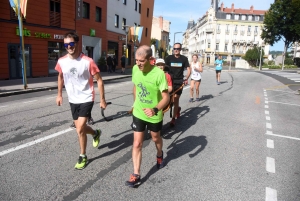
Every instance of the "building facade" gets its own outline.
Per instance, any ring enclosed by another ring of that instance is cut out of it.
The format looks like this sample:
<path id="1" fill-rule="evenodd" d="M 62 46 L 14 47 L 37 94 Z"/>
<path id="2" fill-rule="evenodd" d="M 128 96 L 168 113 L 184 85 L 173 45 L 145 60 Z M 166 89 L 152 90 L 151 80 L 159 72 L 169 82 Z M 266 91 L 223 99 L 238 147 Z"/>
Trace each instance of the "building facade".
<path id="1" fill-rule="evenodd" d="M 152 38 L 157 40 L 158 42 L 156 45 L 156 57 L 160 57 L 164 58 L 166 56 L 166 52 L 168 52 L 170 48 L 169 42 L 170 26 L 171 22 L 167 20 L 164 20 L 162 16 L 157 17 L 153 16 L 152 24 L 151 37 Z"/>
<path id="2" fill-rule="evenodd" d="M 234 4 L 229 8 L 225 8 L 223 2 L 219 8 L 217 0 L 212 0 L 211 6 L 204 16 L 198 19 L 198 21 L 185 32 L 183 39 L 183 53 L 190 59 L 194 53 L 198 54 L 201 58 L 204 64 L 214 64 L 215 59 L 218 55 L 222 56 L 224 60 L 230 61 L 241 58 L 249 48 L 253 48 L 255 46 L 262 47 L 265 53 L 264 57 L 267 57 L 269 53 L 269 45 L 264 43 L 260 36 L 262 32 L 265 10 L 254 10 L 253 6 L 248 9 L 235 9 Z"/>
<path id="3" fill-rule="evenodd" d="M 75 31 L 79 35 L 81 51 L 90 57 L 97 63 L 100 57 L 105 56 L 110 53 L 117 57 L 118 62 L 122 56 L 125 42 L 122 38 L 125 38 L 126 34 L 122 28 L 122 18 L 126 19 L 126 25 L 132 25 L 135 23 L 142 26 L 145 25 L 148 31 L 148 35 L 144 34 L 142 36 L 141 44 L 145 44 L 150 45 L 151 24 L 148 19 L 152 20 L 154 0 L 147 1 L 141 0 L 120 0 L 116 1 L 78 0 L 75 4 L 73 0 L 42 0 L 38 1 L 28 1 L 27 6 L 27 14 L 26 19 L 23 19 L 23 33 L 26 61 L 26 71 L 27 77 L 38 77 L 56 75 L 57 73 L 54 69 L 58 59 L 66 53 L 63 43 L 63 36 L 66 32 Z M 1 57 L 0 64 L 0 79 L 22 79 L 22 68 L 20 60 L 20 40 L 18 19 L 8 1 L 4 1 L 0 6 L 0 53 Z M 133 46 L 130 41 L 127 46 L 133 51 Z M 119 15 L 119 20 L 116 21 L 115 15 Z M 129 60 L 133 65 L 133 57 Z"/>

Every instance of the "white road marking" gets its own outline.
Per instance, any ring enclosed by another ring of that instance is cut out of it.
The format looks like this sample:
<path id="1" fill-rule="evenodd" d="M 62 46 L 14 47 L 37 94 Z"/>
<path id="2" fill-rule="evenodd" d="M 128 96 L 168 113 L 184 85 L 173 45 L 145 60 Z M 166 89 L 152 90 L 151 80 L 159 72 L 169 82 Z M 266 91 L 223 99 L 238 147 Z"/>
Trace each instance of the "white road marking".
<path id="1" fill-rule="evenodd" d="M 296 104 L 288 103 L 278 102 L 272 101 L 268 101 L 271 103 L 275 103 L 288 105 L 299 106 L 300 106 L 300 105 Z"/>
<path id="2" fill-rule="evenodd" d="M 268 101 L 265 101 L 265 104 L 268 104 Z"/>
<path id="3" fill-rule="evenodd" d="M 268 115 L 269 115 L 269 111 L 265 110 L 265 114 Z"/>
<path id="4" fill-rule="evenodd" d="M 272 157 L 267 157 L 266 160 L 266 170 L 271 173 L 275 173 L 275 159 L 271 158 Z"/>
<path id="5" fill-rule="evenodd" d="M 266 128 L 271 129 L 272 129 L 272 127 L 271 123 L 266 123 Z"/>
<path id="6" fill-rule="evenodd" d="M 273 150 L 274 146 L 274 141 L 270 139 L 267 139 L 267 146 L 268 148 L 272 148 Z"/>
<path id="7" fill-rule="evenodd" d="M 266 120 L 270 121 L 270 116 L 266 116 Z"/>
<path id="8" fill-rule="evenodd" d="M 0 108 L 7 107 L 9 105 L 4 105 L 6 106 L 0 106 Z"/>
<path id="9" fill-rule="evenodd" d="M 273 134 L 273 132 L 272 131 L 268 131 L 267 129 L 266 134 Z"/>
<path id="10" fill-rule="evenodd" d="M 267 97 L 267 94 L 264 94 L 265 97 Z"/>
<path id="11" fill-rule="evenodd" d="M 275 91 L 287 93 L 295 93 L 293 92 L 286 91 L 280 90 L 270 90 L 272 89 L 268 90 L 269 91 Z"/>
<path id="12" fill-rule="evenodd" d="M 274 189 L 267 187 L 266 188 L 266 201 L 277 201 L 277 191 Z"/>
<path id="13" fill-rule="evenodd" d="M 277 134 L 272 134 L 274 133 L 270 132 L 267 131 L 266 135 L 269 135 L 278 137 L 291 139 L 295 140 L 299 140 L 300 142 L 300 138 L 299 138 L 288 136 L 281 135 Z"/>
<path id="14" fill-rule="evenodd" d="M 17 146 L 13 148 L 8 149 L 1 152 L 0 151 L 0 156 L 2 156 L 15 151 L 31 146 L 46 140 L 56 137 L 72 130 L 73 130 L 72 128 L 68 128 L 68 129 L 52 134 L 47 136 L 30 142 Z"/>
<path id="15" fill-rule="evenodd" d="M 27 103 L 36 102 L 38 100 L 34 100 L 30 101 L 24 102 L 22 103 Z"/>
<path id="16" fill-rule="evenodd" d="M 56 97 L 58 96 L 54 96 L 46 98 L 47 99 L 57 98 Z"/>
<path id="17" fill-rule="evenodd" d="M 265 105 L 265 108 L 269 108 L 269 106 L 267 105 Z"/>

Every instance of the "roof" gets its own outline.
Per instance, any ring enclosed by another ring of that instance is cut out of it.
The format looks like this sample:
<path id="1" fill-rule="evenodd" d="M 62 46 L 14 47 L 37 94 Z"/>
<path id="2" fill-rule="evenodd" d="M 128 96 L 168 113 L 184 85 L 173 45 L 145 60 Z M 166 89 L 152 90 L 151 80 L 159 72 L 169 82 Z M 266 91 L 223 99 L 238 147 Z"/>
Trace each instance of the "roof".
<path id="1" fill-rule="evenodd" d="M 252 10 L 252 11 L 249 9 L 234 9 L 232 13 L 232 9 L 230 8 L 225 8 L 224 7 L 223 12 L 228 13 L 244 14 L 262 15 L 263 15 L 268 11 L 264 10 Z"/>

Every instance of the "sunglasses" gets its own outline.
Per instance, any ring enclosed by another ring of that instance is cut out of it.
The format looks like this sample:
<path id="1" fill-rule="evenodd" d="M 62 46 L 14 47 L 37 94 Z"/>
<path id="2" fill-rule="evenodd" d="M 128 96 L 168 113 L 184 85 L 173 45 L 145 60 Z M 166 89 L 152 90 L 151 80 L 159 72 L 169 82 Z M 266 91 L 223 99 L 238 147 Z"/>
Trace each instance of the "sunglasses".
<path id="1" fill-rule="evenodd" d="M 76 42 L 71 42 L 69 43 L 64 43 L 64 47 L 67 48 L 69 47 L 67 46 L 74 47 Z"/>
<path id="2" fill-rule="evenodd" d="M 172 48 L 175 50 L 181 50 L 181 48 Z"/>

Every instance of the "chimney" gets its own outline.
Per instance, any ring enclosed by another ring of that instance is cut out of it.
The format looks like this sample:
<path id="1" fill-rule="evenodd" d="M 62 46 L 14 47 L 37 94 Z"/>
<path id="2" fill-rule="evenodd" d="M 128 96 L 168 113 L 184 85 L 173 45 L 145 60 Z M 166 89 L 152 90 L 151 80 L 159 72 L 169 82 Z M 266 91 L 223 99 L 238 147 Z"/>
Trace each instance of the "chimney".
<path id="1" fill-rule="evenodd" d="M 253 13 L 254 8 L 253 5 L 250 7 L 250 13 Z"/>
<path id="2" fill-rule="evenodd" d="M 159 28 L 162 29 L 163 29 L 163 17 L 161 16 L 159 16 Z"/>
<path id="3" fill-rule="evenodd" d="M 221 10 L 222 13 L 224 9 L 224 6 L 223 2 L 222 2 L 220 10 Z"/>
<path id="4" fill-rule="evenodd" d="M 234 12 L 234 3 L 232 3 L 231 10 L 231 12 Z"/>

